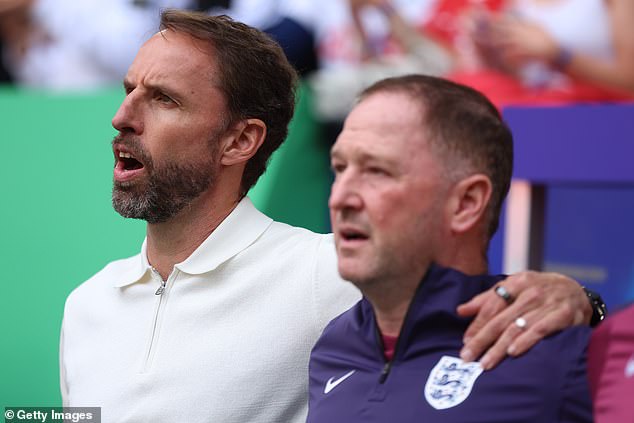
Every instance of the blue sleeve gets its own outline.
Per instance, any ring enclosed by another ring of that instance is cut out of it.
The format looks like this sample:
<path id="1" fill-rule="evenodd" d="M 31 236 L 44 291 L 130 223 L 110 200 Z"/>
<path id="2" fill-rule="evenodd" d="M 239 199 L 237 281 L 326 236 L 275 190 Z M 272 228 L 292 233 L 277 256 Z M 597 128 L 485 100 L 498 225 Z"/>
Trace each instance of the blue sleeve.
<path id="1" fill-rule="evenodd" d="M 587 349 L 591 331 L 589 328 L 582 328 L 578 327 L 568 331 L 570 336 L 566 343 L 567 347 L 566 350 L 570 356 L 567 362 L 568 366 L 564 375 L 561 412 L 559 421 L 562 423 L 576 423 L 593 422 L 593 412 L 589 386 L 587 367 Z"/>

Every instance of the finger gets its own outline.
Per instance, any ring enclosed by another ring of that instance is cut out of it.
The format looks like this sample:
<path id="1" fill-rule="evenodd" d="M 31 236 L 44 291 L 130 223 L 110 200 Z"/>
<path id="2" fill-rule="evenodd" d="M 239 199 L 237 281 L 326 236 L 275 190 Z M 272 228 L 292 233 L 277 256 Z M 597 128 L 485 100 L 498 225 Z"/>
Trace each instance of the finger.
<path id="1" fill-rule="evenodd" d="M 499 317 L 505 313 L 503 309 L 505 306 L 503 300 L 499 299 L 502 304 L 499 308 L 493 309 L 491 305 L 486 306 L 493 311 L 487 312 L 481 311 L 476 318 L 471 324 L 465 333 L 463 341 L 465 344 L 460 353 L 460 357 L 466 361 L 471 361 L 481 356 L 485 350 L 489 348 L 501 335 L 508 325 L 507 319 Z"/>
<path id="2" fill-rule="evenodd" d="M 521 296 L 511 306 L 506 306 L 503 300 L 499 299 L 503 304 L 502 308 L 498 308 L 496 312 L 483 318 L 483 325 L 476 327 L 477 333 L 466 339 L 465 344 L 461 352 L 461 358 L 466 361 L 470 361 L 480 356 L 493 345 L 498 344 L 495 350 L 502 349 L 505 353 L 511 342 L 507 338 L 500 341 L 508 327 L 512 324 L 517 317 L 525 314 L 529 310 L 535 309 L 541 299 L 537 293 L 530 291 L 538 291 L 533 288 L 529 288 L 523 292 Z"/>
<path id="3" fill-rule="evenodd" d="M 509 292 L 514 292 L 515 297 L 525 290 L 529 288 L 534 285 L 530 280 L 533 272 L 529 271 L 525 271 L 519 273 L 508 276 L 507 278 L 500 282 L 500 284 L 503 284 Z"/>
<path id="4" fill-rule="evenodd" d="M 482 355 L 482 353 L 490 347 L 505 329 L 505 325 L 501 321 L 493 319 L 482 327 L 478 329 L 476 334 L 469 337 L 465 336 L 464 345 L 460 353 L 460 357 L 465 361 L 473 361 Z"/>
<path id="5" fill-rule="evenodd" d="M 481 365 L 485 370 L 489 370 L 496 366 L 507 356 L 507 352 L 510 346 L 516 338 L 524 334 L 530 327 L 531 323 L 531 319 L 536 318 L 537 314 L 532 313 L 528 313 L 522 317 L 527 323 L 526 327 L 522 328 L 515 323 L 517 319 L 514 319 L 512 323 L 508 325 L 496 342 L 489 348 L 480 361 Z"/>
<path id="6" fill-rule="evenodd" d="M 541 303 L 544 297 L 538 288 L 525 290 L 522 297 L 497 317 L 503 326 L 506 322 L 507 327 L 502 334 L 482 357 L 481 364 L 485 370 L 491 369 L 501 362 L 507 354 L 516 356 L 527 351 L 540 340 L 556 331 L 569 326 L 573 318 L 573 314 L 567 304 L 559 305 L 554 303 L 546 304 Z M 515 322 L 520 315 L 527 323 L 526 328 L 520 328 Z"/>
<path id="7" fill-rule="evenodd" d="M 463 338 L 466 342 L 480 331 L 492 318 L 506 307 L 507 303 L 490 289 L 474 298 L 470 303 L 466 303 L 465 307 L 457 309 L 459 314 L 465 316 L 473 316 L 475 313 L 475 318 L 470 324 L 465 333 Z M 474 305 L 469 304 L 474 301 Z M 466 312 L 472 312 L 469 314 Z"/>
<path id="8" fill-rule="evenodd" d="M 510 356 L 518 356 L 524 354 L 538 342 L 550 333 L 545 326 L 538 323 L 531 325 L 527 330 L 517 336 L 511 343 L 506 350 L 506 354 Z"/>
<path id="9" fill-rule="evenodd" d="M 507 350 L 507 354 L 511 356 L 518 356 L 526 352 L 542 339 L 583 320 L 583 312 L 580 310 L 571 310 L 567 307 L 559 307 L 548 313 L 534 313 L 535 321 L 528 329 L 514 340 Z"/>
<path id="10" fill-rule="evenodd" d="M 488 292 L 484 292 L 477 295 L 467 302 L 462 304 L 458 306 L 457 311 L 458 315 L 465 317 L 470 317 L 476 315 L 479 311 L 483 304 L 485 304 L 488 297 L 486 294 Z"/>

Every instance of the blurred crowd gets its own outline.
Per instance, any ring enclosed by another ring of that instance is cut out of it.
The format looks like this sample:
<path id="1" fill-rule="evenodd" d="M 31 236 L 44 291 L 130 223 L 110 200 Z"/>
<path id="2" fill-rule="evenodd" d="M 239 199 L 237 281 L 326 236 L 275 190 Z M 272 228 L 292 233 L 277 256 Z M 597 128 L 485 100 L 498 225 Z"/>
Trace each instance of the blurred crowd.
<path id="1" fill-rule="evenodd" d="M 484 91 L 497 105 L 513 104 L 632 99 L 634 91 L 634 2 L 627 0 L 333 0 L 322 2 L 311 0 L 117 0 L 0 0 L 0 51 L 2 55 L 1 79 L 21 86 L 54 90 L 84 90 L 119 84 L 137 49 L 157 28 L 160 9 L 179 8 L 225 14 L 266 31 L 282 45 L 289 58 L 314 89 L 317 113 L 324 121 L 339 121 L 349 110 L 358 91 L 380 78 L 409 73 L 443 75 Z"/>

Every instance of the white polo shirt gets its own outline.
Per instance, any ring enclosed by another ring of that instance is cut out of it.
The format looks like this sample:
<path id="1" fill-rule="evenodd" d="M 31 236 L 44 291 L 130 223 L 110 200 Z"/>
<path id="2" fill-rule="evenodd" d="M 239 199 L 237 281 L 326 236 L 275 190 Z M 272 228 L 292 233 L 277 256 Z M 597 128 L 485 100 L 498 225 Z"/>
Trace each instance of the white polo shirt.
<path id="1" fill-rule="evenodd" d="M 348 308 L 360 298 L 358 291 L 338 276 L 332 235 L 321 235 L 273 221 L 256 209 L 246 197 L 189 258 L 175 266 L 162 294 L 156 295 L 162 281 L 147 263 L 145 242 L 139 255 L 111 263 L 72 292 L 66 302 L 60 350 L 62 395 L 66 406 L 102 406 L 102 422 L 237 422 L 304 422 L 307 409 L 308 363 L 310 350 L 328 321 Z"/>

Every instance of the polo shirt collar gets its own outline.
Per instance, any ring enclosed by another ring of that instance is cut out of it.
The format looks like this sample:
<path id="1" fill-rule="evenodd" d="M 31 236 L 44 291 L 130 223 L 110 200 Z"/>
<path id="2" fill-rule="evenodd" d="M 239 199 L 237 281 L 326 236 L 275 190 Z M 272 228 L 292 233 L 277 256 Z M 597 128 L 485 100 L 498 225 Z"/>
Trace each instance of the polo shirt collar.
<path id="1" fill-rule="evenodd" d="M 178 270 L 192 275 L 201 274 L 214 270 L 220 265 L 238 254 L 251 245 L 271 224 L 273 220 L 256 209 L 249 197 L 244 197 L 236 207 L 195 251 L 184 261 L 175 265 Z M 141 249 L 141 253 L 132 260 L 128 269 L 122 273 L 115 287 L 123 287 L 139 281 L 148 272 L 152 270 L 147 258 L 147 239 L 145 239 Z"/>

